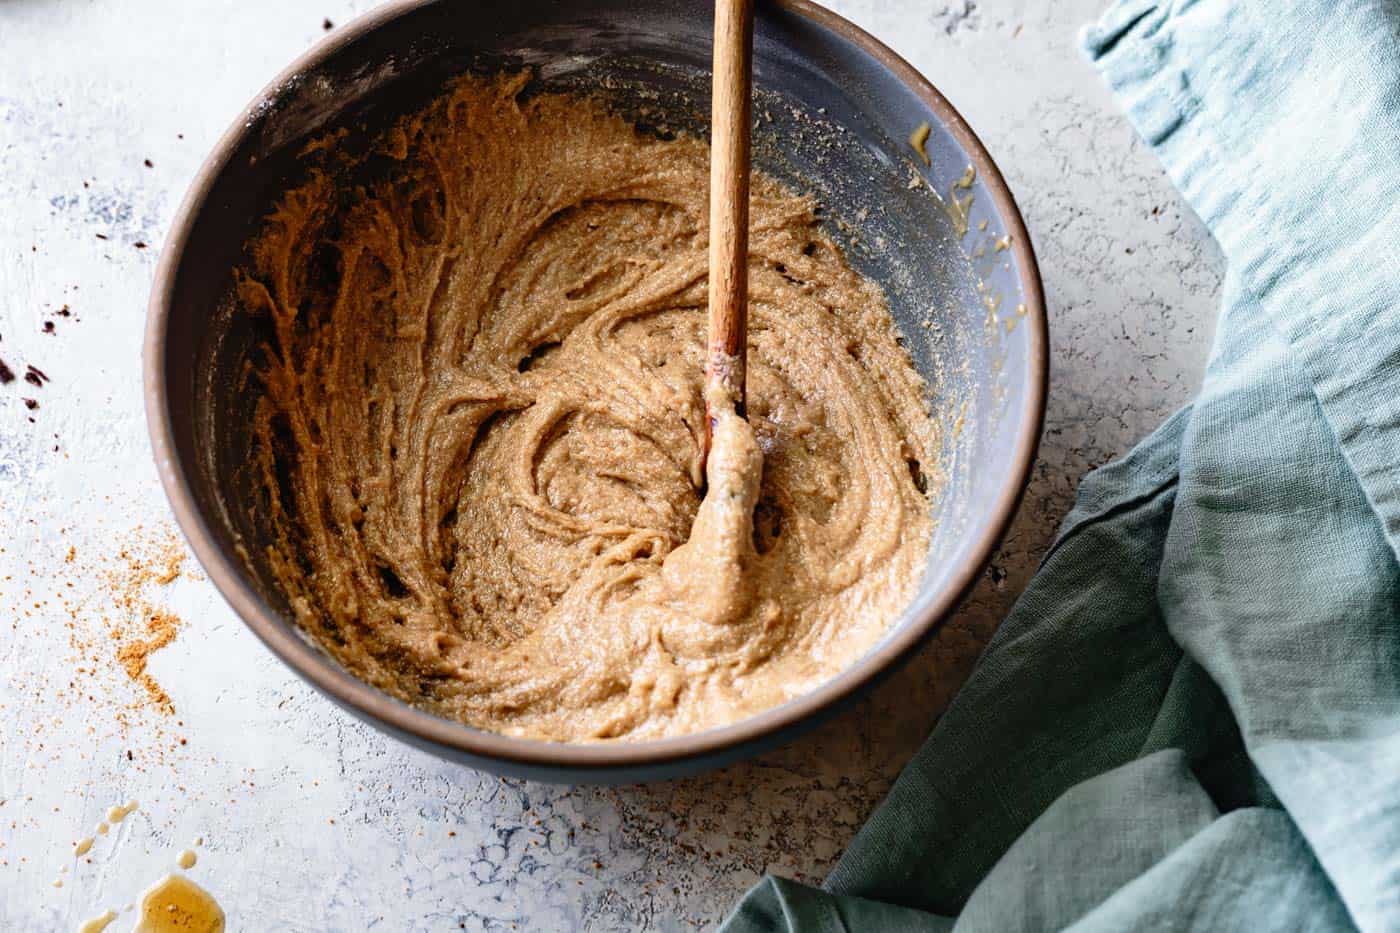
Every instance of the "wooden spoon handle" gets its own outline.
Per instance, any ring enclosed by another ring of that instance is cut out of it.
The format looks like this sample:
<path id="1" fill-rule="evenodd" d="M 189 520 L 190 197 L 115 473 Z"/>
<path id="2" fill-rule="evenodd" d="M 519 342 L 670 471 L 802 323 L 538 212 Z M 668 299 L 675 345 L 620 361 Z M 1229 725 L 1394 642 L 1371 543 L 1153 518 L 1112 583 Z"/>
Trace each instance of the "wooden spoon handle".
<path id="1" fill-rule="evenodd" d="M 747 281 L 753 20 L 753 0 L 716 0 L 713 67 L 708 306 L 708 347 L 705 378 L 705 399 L 707 412 L 706 449 L 719 405 L 732 406 L 741 417 L 744 413 L 747 316 Z"/>

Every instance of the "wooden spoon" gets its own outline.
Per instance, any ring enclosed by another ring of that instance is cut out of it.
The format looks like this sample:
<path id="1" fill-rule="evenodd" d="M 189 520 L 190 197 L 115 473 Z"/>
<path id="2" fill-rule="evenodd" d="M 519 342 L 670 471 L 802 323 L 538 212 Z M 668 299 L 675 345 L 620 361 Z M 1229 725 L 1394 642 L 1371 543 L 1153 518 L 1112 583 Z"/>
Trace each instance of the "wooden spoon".
<path id="1" fill-rule="evenodd" d="M 708 345 L 706 361 L 704 395 L 707 416 L 703 452 L 707 458 L 715 420 L 728 409 L 745 416 L 749 194 L 753 23 L 753 0 L 716 0 L 713 56 L 708 305 Z"/>

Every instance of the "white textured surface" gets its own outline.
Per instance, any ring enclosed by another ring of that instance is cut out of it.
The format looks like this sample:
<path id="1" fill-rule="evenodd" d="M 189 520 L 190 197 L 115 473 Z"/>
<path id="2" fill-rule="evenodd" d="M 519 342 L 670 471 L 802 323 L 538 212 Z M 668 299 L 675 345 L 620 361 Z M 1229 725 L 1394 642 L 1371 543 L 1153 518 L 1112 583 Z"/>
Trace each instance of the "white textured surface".
<path id="1" fill-rule="evenodd" d="M 870 700 L 810 737 L 769 757 L 695 780 L 624 789 L 567 789 L 487 777 L 404 748 L 336 712 L 257 645 L 207 582 L 187 577 L 151 593 L 187 622 L 175 643 L 152 656 L 151 669 L 173 698 L 178 718 L 126 708 L 139 695 L 100 643 L 82 674 L 69 641 L 122 614 L 102 576 L 139 524 L 158 538 L 171 523 L 148 453 L 140 391 L 139 353 L 144 307 L 158 248 L 178 200 L 211 144 L 263 83 L 320 35 L 323 16 L 340 23 L 367 3 L 268 0 L 98 4 L 79 0 L 0 0 L 0 357 L 16 369 L 33 362 L 53 378 L 41 389 L 16 380 L 0 394 L 0 904 L 0 928 L 58 930 L 135 899 L 197 835 L 206 841 L 192 876 L 220 897 L 234 930 L 682 928 L 711 925 L 765 869 L 808 880 L 820 879 L 928 729 L 1043 552 L 1083 470 L 1120 453 L 1191 395 L 1205 360 L 1220 260 L 1078 54 L 1074 33 L 1102 1 L 844 0 L 830 4 L 889 43 L 940 86 L 977 129 L 1008 177 L 1026 215 L 1048 288 L 1053 346 L 1052 392 L 1040 459 L 1021 516 L 970 603 L 923 654 Z M 79 861 L 69 851 L 111 805 L 135 797 L 142 808 Z"/>

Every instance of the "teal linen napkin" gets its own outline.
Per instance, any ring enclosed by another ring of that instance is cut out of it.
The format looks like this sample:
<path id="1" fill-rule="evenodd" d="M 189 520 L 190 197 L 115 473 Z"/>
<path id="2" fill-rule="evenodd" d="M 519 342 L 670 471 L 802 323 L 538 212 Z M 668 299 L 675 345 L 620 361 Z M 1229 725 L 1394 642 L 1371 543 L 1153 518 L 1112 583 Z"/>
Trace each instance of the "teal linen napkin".
<path id="1" fill-rule="evenodd" d="M 725 922 L 726 931 L 1257 929 L 1400 929 L 1400 239 L 1400 0 L 1123 1 L 1082 34 L 1086 52 L 1226 255 L 1228 269 L 1217 340 L 1199 397 L 1123 458 L 1088 475 L 1053 547 L 966 685 L 821 889 L 765 877 Z"/>

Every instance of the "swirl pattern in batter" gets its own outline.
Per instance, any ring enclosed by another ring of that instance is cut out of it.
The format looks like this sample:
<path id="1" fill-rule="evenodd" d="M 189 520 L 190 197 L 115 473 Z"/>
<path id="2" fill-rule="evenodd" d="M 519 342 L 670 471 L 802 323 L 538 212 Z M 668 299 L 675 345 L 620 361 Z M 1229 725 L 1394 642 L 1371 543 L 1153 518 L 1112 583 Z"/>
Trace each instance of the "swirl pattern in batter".
<path id="1" fill-rule="evenodd" d="M 922 382 L 900 344 L 881 289 L 852 270 L 816 220 L 813 203 L 761 175 L 753 179 L 747 420 L 724 418 L 716 432 L 707 486 L 700 467 L 706 290 L 708 149 L 702 140 L 642 133 L 596 101 L 553 93 L 524 98 L 525 76 L 461 80 L 442 98 L 392 129 L 375 149 L 383 181 L 351 189 L 326 169 L 288 193 L 255 241 L 237 289 L 244 309 L 270 316 L 273 336 L 255 373 L 260 397 L 251 460 L 271 538 L 266 557 L 300 624 L 352 673 L 410 703 L 487 730 L 559 741 L 658 738 L 721 726 L 784 702 L 840 672 L 883 635 L 913 597 L 927 551 L 937 438 Z"/>

